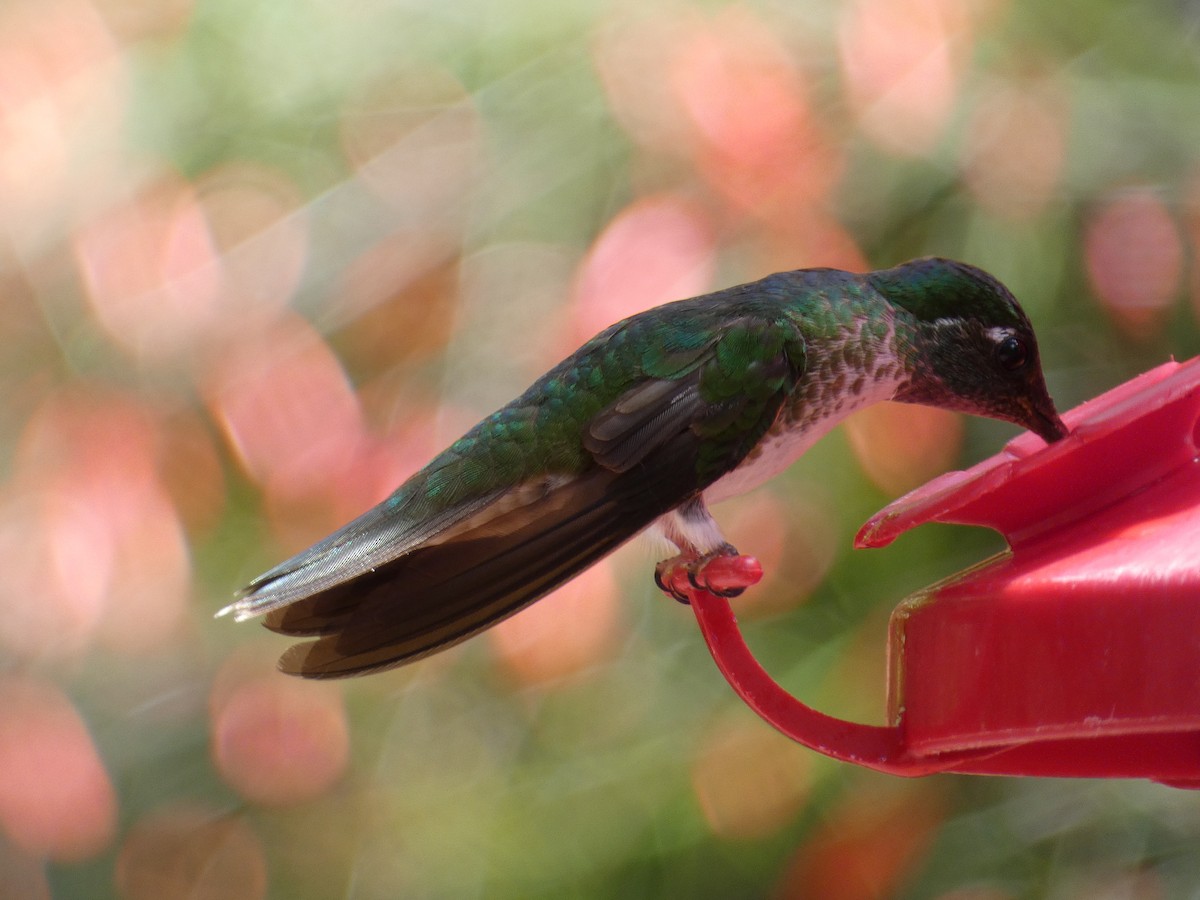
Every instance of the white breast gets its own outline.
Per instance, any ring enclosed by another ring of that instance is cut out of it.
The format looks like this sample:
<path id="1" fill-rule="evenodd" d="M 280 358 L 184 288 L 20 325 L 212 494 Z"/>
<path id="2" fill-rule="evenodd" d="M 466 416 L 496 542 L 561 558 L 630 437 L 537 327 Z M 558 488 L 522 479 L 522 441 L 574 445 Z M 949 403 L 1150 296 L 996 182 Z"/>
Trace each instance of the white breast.
<path id="1" fill-rule="evenodd" d="M 760 446 L 755 454 L 709 487 L 704 493 L 705 502 L 710 504 L 748 492 L 786 469 L 836 424 L 836 419 L 829 418 L 802 431 L 792 431 L 769 435 Z"/>

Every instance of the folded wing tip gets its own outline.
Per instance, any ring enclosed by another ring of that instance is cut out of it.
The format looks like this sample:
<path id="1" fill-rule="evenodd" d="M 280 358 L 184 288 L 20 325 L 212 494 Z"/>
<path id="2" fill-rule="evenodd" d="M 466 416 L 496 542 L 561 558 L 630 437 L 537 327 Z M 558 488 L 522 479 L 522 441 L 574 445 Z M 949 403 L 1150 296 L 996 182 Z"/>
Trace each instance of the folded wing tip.
<path id="1" fill-rule="evenodd" d="M 235 614 L 235 621 L 238 620 L 238 616 L 239 608 L 242 602 L 240 598 L 221 608 L 214 614 L 214 618 L 222 618 L 232 613 Z"/>
<path id="2" fill-rule="evenodd" d="M 214 618 L 220 618 L 231 614 L 235 622 L 243 622 L 262 615 L 289 602 L 295 598 L 280 595 L 278 591 L 263 589 L 267 585 L 259 580 L 240 589 L 235 593 L 233 601 L 216 612 Z"/>
<path id="3" fill-rule="evenodd" d="M 214 618 L 222 618 L 232 614 L 234 621 L 240 623 L 256 617 L 261 614 L 264 610 L 254 608 L 253 604 L 248 602 L 244 599 L 239 599 L 234 602 L 220 609 L 214 614 Z"/>

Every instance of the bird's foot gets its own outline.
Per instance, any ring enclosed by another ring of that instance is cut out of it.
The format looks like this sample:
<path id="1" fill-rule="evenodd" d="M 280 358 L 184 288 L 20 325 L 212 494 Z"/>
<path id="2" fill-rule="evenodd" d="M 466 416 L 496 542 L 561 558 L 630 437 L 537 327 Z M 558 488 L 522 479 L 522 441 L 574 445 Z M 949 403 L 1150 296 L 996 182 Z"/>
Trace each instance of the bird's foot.
<path id="1" fill-rule="evenodd" d="M 754 557 L 740 555 L 733 546 L 726 544 L 716 550 L 701 556 L 681 555 L 658 562 L 655 572 L 655 582 L 660 589 L 681 603 L 690 604 L 693 592 L 705 591 L 724 598 L 737 597 L 748 587 L 760 581 L 763 573 L 759 561 Z"/>

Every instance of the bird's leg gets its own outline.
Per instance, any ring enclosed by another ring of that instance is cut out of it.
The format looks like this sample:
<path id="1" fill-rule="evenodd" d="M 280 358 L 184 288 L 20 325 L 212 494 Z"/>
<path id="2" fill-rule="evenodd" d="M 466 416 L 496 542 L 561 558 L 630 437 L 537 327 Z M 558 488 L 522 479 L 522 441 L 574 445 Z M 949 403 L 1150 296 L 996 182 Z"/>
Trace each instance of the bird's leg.
<path id="1" fill-rule="evenodd" d="M 679 602 L 689 603 L 693 591 L 704 591 L 728 598 L 740 595 L 746 587 L 758 582 L 762 576 L 761 567 L 755 558 L 741 556 L 733 546 L 724 539 L 701 498 L 697 496 L 660 519 L 659 524 L 666 538 L 681 550 L 679 555 L 661 561 L 657 564 L 654 577 L 658 587 Z"/>

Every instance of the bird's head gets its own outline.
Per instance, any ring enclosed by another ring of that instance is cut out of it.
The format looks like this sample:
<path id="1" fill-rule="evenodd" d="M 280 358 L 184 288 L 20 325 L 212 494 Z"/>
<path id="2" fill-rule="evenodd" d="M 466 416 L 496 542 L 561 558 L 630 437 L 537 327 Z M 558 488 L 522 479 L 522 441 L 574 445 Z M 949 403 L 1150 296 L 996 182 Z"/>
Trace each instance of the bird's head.
<path id="1" fill-rule="evenodd" d="M 870 274 L 869 280 L 896 308 L 897 343 L 907 378 L 894 399 L 1011 421 L 1034 432 L 1050 443 L 1068 434 L 1044 383 L 1035 334 L 1025 313 L 1005 286 L 982 270 L 960 262 L 938 258 L 924 258 Z"/>

